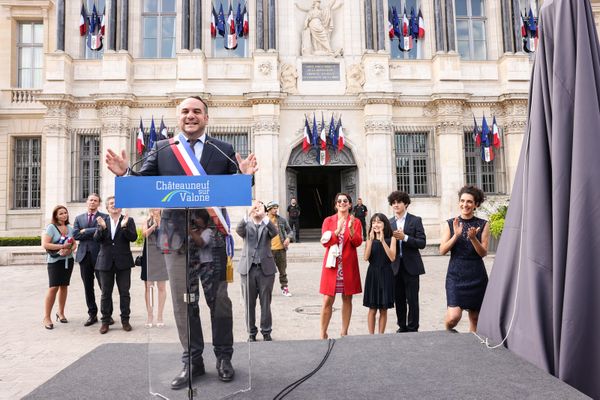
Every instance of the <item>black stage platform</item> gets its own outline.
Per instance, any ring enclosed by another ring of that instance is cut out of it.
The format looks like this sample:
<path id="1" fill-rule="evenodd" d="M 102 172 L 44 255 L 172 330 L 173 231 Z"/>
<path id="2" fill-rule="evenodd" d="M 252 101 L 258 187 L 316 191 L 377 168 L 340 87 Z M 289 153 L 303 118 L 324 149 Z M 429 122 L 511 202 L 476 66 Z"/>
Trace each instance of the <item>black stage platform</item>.
<path id="1" fill-rule="evenodd" d="M 352 336 L 336 340 L 328 360 L 316 374 L 287 395 L 286 399 L 540 399 L 587 399 L 581 393 L 503 348 L 487 350 L 474 335 L 443 332 L 424 332 L 370 336 Z M 28 395 L 24 399 L 150 399 L 148 365 L 149 358 L 161 365 L 151 367 L 153 388 L 173 399 L 187 399 L 186 391 L 171 391 L 168 386 L 171 378 L 178 373 L 181 365 L 173 356 L 180 348 L 175 344 L 153 344 L 149 357 L 147 344 L 107 344 L 100 346 L 62 371 Z M 328 348 L 328 341 L 311 340 L 307 341 L 285 341 L 251 343 L 252 391 L 232 395 L 230 399 L 273 399 L 282 389 L 311 371 L 320 363 Z M 232 392 L 245 386 L 248 381 L 247 343 L 236 344 L 234 363 L 236 370 L 236 380 L 228 384 L 217 381 L 213 351 L 206 351 L 205 364 L 208 373 L 194 381 L 199 389 L 195 399 L 214 399 L 225 389 Z"/>

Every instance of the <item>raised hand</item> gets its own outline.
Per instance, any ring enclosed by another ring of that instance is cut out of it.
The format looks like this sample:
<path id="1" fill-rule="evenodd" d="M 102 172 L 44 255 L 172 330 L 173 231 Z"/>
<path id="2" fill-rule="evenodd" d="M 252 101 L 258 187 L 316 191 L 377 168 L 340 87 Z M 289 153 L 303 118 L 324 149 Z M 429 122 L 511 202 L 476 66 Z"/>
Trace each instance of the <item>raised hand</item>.
<path id="1" fill-rule="evenodd" d="M 249 154 L 246 159 L 242 159 L 238 152 L 235 155 L 240 170 L 243 174 L 252 175 L 258 170 L 258 166 L 256 157 L 253 152 Z"/>
<path id="2" fill-rule="evenodd" d="M 129 217 L 127 213 L 125 213 L 123 218 L 121 222 L 121 228 L 125 228 L 127 225 L 127 224 Z"/>
<path id="3" fill-rule="evenodd" d="M 454 235 L 457 236 L 461 236 L 462 234 L 463 224 L 460 222 L 458 217 L 456 217 L 453 221 L 453 225 Z"/>
<path id="4" fill-rule="evenodd" d="M 476 227 L 470 227 L 467 232 L 467 237 L 470 239 L 474 239 L 479 232 L 481 228 L 480 227 L 474 228 Z"/>
<path id="5" fill-rule="evenodd" d="M 97 217 L 96 220 L 98 226 L 102 229 L 106 229 L 107 226 L 106 225 L 105 220 L 101 217 Z"/>
<path id="6" fill-rule="evenodd" d="M 129 167 L 129 164 L 125 150 L 121 150 L 121 156 L 110 149 L 108 149 L 106 154 L 105 161 L 107 168 L 117 176 L 121 176 L 124 175 Z"/>
<path id="7" fill-rule="evenodd" d="M 370 240 L 374 240 L 375 238 L 375 234 L 374 229 L 372 226 L 369 233 L 369 238 Z"/>

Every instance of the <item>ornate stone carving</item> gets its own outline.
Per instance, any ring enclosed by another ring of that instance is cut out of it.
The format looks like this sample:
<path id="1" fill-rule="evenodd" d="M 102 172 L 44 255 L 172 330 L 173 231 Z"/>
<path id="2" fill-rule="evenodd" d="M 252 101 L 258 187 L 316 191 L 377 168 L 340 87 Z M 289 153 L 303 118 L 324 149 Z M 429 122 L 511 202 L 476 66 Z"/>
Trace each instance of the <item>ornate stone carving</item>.
<path id="1" fill-rule="evenodd" d="M 326 4 L 321 7 L 321 0 L 312 0 L 312 5 L 310 8 L 302 6 L 296 1 L 296 6 L 301 10 L 307 12 L 302 31 L 301 42 L 302 46 L 301 51 L 302 56 L 315 55 L 325 55 L 337 57 L 343 55 L 343 49 L 333 50 L 331 46 L 331 34 L 334 28 L 332 11 L 338 8 L 343 4 L 342 0 L 331 0 Z"/>
<path id="2" fill-rule="evenodd" d="M 259 64 L 258 65 L 258 69 L 261 74 L 266 76 L 270 74 L 273 68 L 272 64 L 270 62 L 266 61 Z"/>
<path id="3" fill-rule="evenodd" d="M 365 77 L 364 68 L 359 62 L 358 64 L 353 64 L 348 67 L 346 74 L 346 94 L 354 94 L 362 92 L 365 81 Z"/>
<path id="4" fill-rule="evenodd" d="M 384 65 L 378 63 L 373 66 L 373 73 L 377 76 L 379 77 L 384 73 L 385 69 Z"/>
<path id="5" fill-rule="evenodd" d="M 393 130 L 393 125 L 391 120 L 375 119 L 366 119 L 364 126 L 365 130 L 365 134 L 382 133 L 391 133 Z"/>
<path id="6" fill-rule="evenodd" d="M 302 145 L 300 144 L 293 149 L 290 155 L 288 166 L 319 166 L 320 164 L 316 161 L 317 149 L 312 148 L 307 152 L 302 152 Z M 330 158 L 326 165 L 327 166 L 344 166 L 357 165 L 351 151 L 348 147 L 344 147 L 344 149 L 339 152 L 328 144 L 328 151 Z"/>
<path id="7" fill-rule="evenodd" d="M 434 103 L 430 102 L 431 103 L 427 103 L 423 108 L 423 116 L 431 118 L 437 116 L 437 108 Z"/>
<path id="8" fill-rule="evenodd" d="M 278 134 L 280 127 L 278 121 L 272 120 L 259 120 L 254 122 L 252 126 L 254 133 L 272 133 L 277 132 Z"/>
<path id="9" fill-rule="evenodd" d="M 280 78 L 281 87 L 282 91 L 287 92 L 291 94 L 295 94 L 298 93 L 297 88 L 297 82 L 298 74 L 296 68 L 290 64 L 285 63 L 281 65 Z"/>

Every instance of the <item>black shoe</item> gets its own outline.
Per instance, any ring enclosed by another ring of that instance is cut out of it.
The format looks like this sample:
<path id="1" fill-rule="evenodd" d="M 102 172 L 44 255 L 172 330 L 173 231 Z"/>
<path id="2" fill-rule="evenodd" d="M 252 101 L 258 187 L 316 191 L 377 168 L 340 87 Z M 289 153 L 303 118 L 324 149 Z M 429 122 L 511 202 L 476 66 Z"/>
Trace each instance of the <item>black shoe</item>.
<path id="1" fill-rule="evenodd" d="M 63 316 L 62 318 L 60 317 L 58 313 L 56 313 L 56 317 L 57 321 L 58 323 L 58 321 L 62 323 L 68 323 L 68 322 L 67 318 Z"/>
<path id="2" fill-rule="evenodd" d="M 403 328 L 401 327 L 397 329 L 396 333 L 403 333 L 408 332 L 407 328 Z"/>
<path id="3" fill-rule="evenodd" d="M 230 360 L 222 359 L 217 361 L 217 370 L 219 379 L 224 382 L 228 382 L 233 380 L 235 372 Z"/>
<path id="4" fill-rule="evenodd" d="M 113 325 L 115 323 L 113 318 L 111 316 L 110 319 L 108 323 L 108 325 Z"/>
<path id="5" fill-rule="evenodd" d="M 90 316 L 84 324 L 85 327 L 90 326 L 98 322 L 98 319 L 96 315 L 92 316 Z"/>
<path id="6" fill-rule="evenodd" d="M 171 385 L 171 389 L 178 390 L 188 386 L 189 375 L 188 374 L 188 364 L 186 363 L 180 373 L 172 380 Z M 192 379 L 195 377 L 200 376 L 205 374 L 205 368 L 203 363 L 199 364 L 192 364 Z"/>
<path id="7" fill-rule="evenodd" d="M 122 327 L 124 331 L 128 332 L 132 330 L 132 326 L 130 325 L 129 321 L 122 321 Z"/>
<path id="8" fill-rule="evenodd" d="M 250 334 L 248 340 L 248 342 L 256 342 L 256 334 Z"/>
<path id="9" fill-rule="evenodd" d="M 263 335 L 263 340 L 266 341 L 272 341 L 272 338 L 270 333 L 266 333 L 264 334 Z"/>

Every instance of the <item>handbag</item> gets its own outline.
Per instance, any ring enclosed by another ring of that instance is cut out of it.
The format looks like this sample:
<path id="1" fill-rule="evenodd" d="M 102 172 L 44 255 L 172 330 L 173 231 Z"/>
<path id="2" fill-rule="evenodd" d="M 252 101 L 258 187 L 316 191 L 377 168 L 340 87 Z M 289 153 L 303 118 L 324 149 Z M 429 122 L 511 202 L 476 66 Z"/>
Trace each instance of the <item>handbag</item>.
<path id="1" fill-rule="evenodd" d="M 139 255 L 135 258 L 134 262 L 134 266 L 142 266 L 142 257 L 143 256 Z"/>

